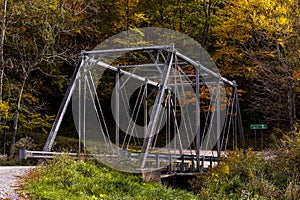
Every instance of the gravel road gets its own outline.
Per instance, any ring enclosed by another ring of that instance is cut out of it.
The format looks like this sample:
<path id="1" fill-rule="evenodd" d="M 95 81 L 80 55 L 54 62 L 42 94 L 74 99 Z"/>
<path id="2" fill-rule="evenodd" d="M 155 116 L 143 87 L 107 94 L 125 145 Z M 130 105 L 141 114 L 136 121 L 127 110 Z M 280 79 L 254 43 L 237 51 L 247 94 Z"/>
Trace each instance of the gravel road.
<path id="1" fill-rule="evenodd" d="M 14 190 L 13 185 L 17 182 L 18 178 L 18 177 L 23 176 L 31 169 L 36 168 L 33 166 L 0 166 L 0 199 L 10 199 L 14 200 L 18 199 L 18 195 L 15 192 L 15 188 Z"/>

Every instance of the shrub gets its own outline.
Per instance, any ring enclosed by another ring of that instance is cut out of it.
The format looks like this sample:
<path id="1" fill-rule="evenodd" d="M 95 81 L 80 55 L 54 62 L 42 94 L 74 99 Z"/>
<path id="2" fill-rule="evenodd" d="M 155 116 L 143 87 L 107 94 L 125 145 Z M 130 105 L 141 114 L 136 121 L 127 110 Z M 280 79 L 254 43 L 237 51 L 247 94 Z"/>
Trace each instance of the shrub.
<path id="1" fill-rule="evenodd" d="M 276 187 L 273 186 L 269 181 L 265 179 L 265 166 L 264 158 L 260 155 L 248 149 L 245 153 L 243 150 L 238 150 L 227 153 L 227 157 L 222 158 L 222 162 L 213 168 L 211 168 L 205 173 L 198 175 L 197 179 L 192 181 L 193 191 L 197 193 L 204 199 L 227 199 L 254 198 L 258 199 L 269 198 L 277 198 L 280 194 Z"/>
<path id="2" fill-rule="evenodd" d="M 283 136 L 274 147 L 272 153 L 268 154 L 261 154 L 248 150 L 245 152 L 238 150 L 232 152 L 228 152 L 226 157 L 221 159 L 222 162 L 215 167 L 210 169 L 205 173 L 199 174 L 196 179 L 191 182 L 193 191 L 198 194 L 204 199 L 279 199 L 300 199 L 300 181 L 299 177 L 300 161 L 300 133 L 296 131 Z"/>

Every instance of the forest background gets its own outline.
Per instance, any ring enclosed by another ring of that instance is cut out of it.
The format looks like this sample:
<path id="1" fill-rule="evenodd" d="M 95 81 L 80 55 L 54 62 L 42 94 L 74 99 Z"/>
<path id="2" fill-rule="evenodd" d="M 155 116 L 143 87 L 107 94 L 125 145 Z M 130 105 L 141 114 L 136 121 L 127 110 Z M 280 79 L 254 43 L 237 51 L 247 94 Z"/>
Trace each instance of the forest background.
<path id="1" fill-rule="evenodd" d="M 162 27 L 178 31 L 188 35 L 200 43 L 210 54 L 219 68 L 221 75 L 231 80 L 236 80 L 239 86 L 243 123 L 245 130 L 247 146 L 253 147 L 253 131 L 249 130 L 250 123 L 264 123 L 268 125 L 268 129 L 265 133 L 267 142 L 280 137 L 282 131 L 291 130 L 295 127 L 299 118 L 300 45 L 300 13 L 298 0 L 174 0 L 170 1 L 154 0 L 44 0 L 37 1 L 2 0 L 0 10 L 1 31 L 0 52 L 0 153 L 13 156 L 17 145 L 27 144 L 27 148 L 41 149 L 44 143 L 76 65 L 79 61 L 79 54 L 81 50 L 90 50 L 109 37 L 120 32 L 138 27 Z M 60 135 L 77 138 L 70 110 L 61 127 Z M 67 148 L 70 143 L 66 141 Z"/>

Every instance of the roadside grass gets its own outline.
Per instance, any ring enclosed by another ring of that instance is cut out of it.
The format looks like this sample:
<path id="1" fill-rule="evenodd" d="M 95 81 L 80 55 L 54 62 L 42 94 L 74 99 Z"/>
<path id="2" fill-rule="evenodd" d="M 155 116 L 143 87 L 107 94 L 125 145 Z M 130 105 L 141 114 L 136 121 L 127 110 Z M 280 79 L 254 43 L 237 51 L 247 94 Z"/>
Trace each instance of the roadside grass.
<path id="1" fill-rule="evenodd" d="M 135 199 L 139 200 L 172 199 L 189 200 L 194 199 L 198 199 L 196 196 L 189 192 L 182 190 L 169 188 L 161 183 L 154 183 L 144 182 L 140 176 L 131 175 L 122 173 L 97 163 L 90 161 L 85 162 L 81 161 L 77 161 L 68 156 L 59 156 L 48 162 L 46 166 L 35 169 L 23 180 L 23 192 L 30 196 L 30 199 L 53 199 L 57 200 L 62 199 L 64 200 L 69 199 L 114 199 Z"/>

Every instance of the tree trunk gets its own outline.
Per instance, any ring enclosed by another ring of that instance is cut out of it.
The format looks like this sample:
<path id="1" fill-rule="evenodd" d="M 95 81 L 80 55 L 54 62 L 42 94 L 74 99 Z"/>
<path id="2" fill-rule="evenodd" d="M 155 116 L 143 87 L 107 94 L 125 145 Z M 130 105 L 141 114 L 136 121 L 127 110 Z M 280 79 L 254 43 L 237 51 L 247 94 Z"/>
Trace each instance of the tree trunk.
<path id="1" fill-rule="evenodd" d="M 212 4 L 211 0 L 207 1 L 209 2 L 205 1 L 204 0 L 204 4 L 203 8 L 205 16 L 205 19 L 202 32 L 202 47 L 206 48 L 207 47 L 208 35 L 210 23 L 210 19 L 211 15 Z"/>
<path id="2" fill-rule="evenodd" d="M 6 32 L 6 24 L 7 10 L 7 6 L 8 0 L 4 0 L 4 5 L 2 21 L 1 37 L 0 44 L 0 103 L 2 102 L 3 94 L 3 86 L 4 68 L 4 44 Z M 1 114 L 0 116 L 0 122 L 1 120 Z"/>
<path id="3" fill-rule="evenodd" d="M 4 44 L 6 32 L 6 24 L 7 10 L 7 6 L 8 0 L 4 0 L 4 4 L 2 22 L 1 34 L 0 47 L 0 103 L 2 103 L 3 99 L 3 86 L 4 68 Z M 5 140 L 3 140 L 3 150 L 5 154 Z M 2 114 L 0 111 L 0 124 L 2 120 Z M 4 133 L 4 138 L 5 136 L 5 131 Z"/>
<path id="4" fill-rule="evenodd" d="M 21 104 L 22 96 L 24 89 L 25 85 L 28 75 L 26 74 L 24 78 L 19 92 L 17 98 L 17 103 L 14 115 L 14 118 L 12 130 L 12 134 L 10 150 L 10 154 L 9 155 L 11 160 L 14 156 L 14 150 L 16 138 L 18 126 L 20 109 Z"/>
<path id="5" fill-rule="evenodd" d="M 2 154 L 4 154 L 5 156 L 6 152 L 6 130 L 3 130 L 3 149 Z"/>

